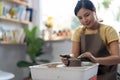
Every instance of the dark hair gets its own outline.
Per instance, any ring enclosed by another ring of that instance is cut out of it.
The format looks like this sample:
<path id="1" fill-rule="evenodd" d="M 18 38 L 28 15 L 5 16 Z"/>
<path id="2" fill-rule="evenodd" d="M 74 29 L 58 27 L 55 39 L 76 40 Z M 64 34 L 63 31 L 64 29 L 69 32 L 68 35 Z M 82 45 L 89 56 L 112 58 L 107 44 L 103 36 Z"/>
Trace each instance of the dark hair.
<path id="1" fill-rule="evenodd" d="M 79 0 L 76 5 L 76 6 L 74 10 L 75 15 L 77 15 L 78 11 L 82 8 L 85 8 L 90 10 L 93 11 L 95 10 L 94 4 L 89 0 Z"/>

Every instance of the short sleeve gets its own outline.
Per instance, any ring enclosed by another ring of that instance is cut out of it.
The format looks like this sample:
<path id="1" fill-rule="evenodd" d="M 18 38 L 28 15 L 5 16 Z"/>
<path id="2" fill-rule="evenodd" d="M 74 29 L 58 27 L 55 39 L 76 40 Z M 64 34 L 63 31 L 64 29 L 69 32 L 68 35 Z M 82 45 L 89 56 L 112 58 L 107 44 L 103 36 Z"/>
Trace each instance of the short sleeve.
<path id="1" fill-rule="evenodd" d="M 113 41 L 119 40 L 118 34 L 117 33 L 115 29 L 111 27 L 107 27 L 109 28 L 106 28 L 106 34 L 107 44 L 111 43 Z"/>
<path id="2" fill-rule="evenodd" d="M 71 40 L 75 42 L 80 42 L 80 34 L 82 30 L 83 29 L 79 27 L 79 28 L 76 29 L 72 36 Z"/>

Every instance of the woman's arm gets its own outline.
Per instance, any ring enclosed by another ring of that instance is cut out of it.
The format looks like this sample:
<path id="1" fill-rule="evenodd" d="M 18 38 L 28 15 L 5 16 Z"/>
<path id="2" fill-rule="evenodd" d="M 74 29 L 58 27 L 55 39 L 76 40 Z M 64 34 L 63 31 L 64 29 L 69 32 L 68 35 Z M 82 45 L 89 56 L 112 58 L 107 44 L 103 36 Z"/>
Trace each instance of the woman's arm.
<path id="1" fill-rule="evenodd" d="M 80 54 L 80 43 L 78 42 L 72 42 L 72 56 L 74 57 L 78 57 Z"/>
<path id="2" fill-rule="evenodd" d="M 77 57 L 81 54 L 78 53 L 80 53 L 80 49 L 79 44 L 80 46 L 79 42 L 72 42 L 72 55 L 69 56 L 73 57 Z M 61 60 L 67 67 L 68 63 L 68 60 L 67 56 L 69 55 L 59 55 L 61 56 Z"/>
<path id="3" fill-rule="evenodd" d="M 96 61 L 94 62 L 97 62 L 101 64 L 107 65 L 111 65 L 120 63 L 120 55 L 119 46 L 119 42 L 118 41 L 114 41 L 109 44 L 111 56 L 106 57 L 96 58 Z"/>
<path id="4" fill-rule="evenodd" d="M 93 56 L 90 52 L 86 52 L 81 55 L 81 57 L 88 57 L 91 61 L 105 65 L 112 65 L 120 63 L 120 56 L 119 45 L 118 41 L 114 41 L 109 44 L 110 47 L 110 51 L 111 55 L 106 57 L 101 57 L 97 58 Z"/>

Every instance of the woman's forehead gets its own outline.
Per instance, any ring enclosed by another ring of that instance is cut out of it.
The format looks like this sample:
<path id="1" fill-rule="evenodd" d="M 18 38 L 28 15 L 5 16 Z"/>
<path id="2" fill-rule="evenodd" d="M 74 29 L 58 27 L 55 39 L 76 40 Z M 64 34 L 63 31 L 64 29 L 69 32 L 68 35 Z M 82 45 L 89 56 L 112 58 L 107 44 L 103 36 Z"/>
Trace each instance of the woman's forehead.
<path id="1" fill-rule="evenodd" d="M 92 12 L 91 11 L 91 10 L 84 8 L 82 8 L 78 11 L 77 16 L 84 15 L 86 13 Z"/>

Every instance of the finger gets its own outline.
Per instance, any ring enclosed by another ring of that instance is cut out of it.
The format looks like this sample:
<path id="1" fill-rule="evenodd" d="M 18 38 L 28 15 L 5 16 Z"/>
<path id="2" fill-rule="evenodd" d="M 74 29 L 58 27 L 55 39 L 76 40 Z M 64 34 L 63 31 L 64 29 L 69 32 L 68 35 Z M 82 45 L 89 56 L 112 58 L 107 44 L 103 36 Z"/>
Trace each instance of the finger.
<path id="1" fill-rule="evenodd" d="M 90 58 L 94 59 L 95 57 L 92 55 L 90 55 Z"/>
<path id="2" fill-rule="evenodd" d="M 63 55 L 61 53 L 60 57 L 66 58 L 70 58 L 70 55 L 65 55 L 67 54 Z"/>
<path id="3" fill-rule="evenodd" d="M 82 53 L 81 55 L 76 58 L 81 58 L 85 57 L 85 53 Z"/>
<path id="4" fill-rule="evenodd" d="M 89 57 L 92 62 L 96 62 L 96 58 L 92 55 Z"/>
<path id="5" fill-rule="evenodd" d="M 91 57 L 93 55 L 89 52 L 85 52 L 84 54 L 83 52 L 83 57 Z"/>
<path id="6" fill-rule="evenodd" d="M 68 59 L 67 58 L 63 58 L 61 59 L 64 64 L 67 65 L 68 63 Z"/>
<path id="7" fill-rule="evenodd" d="M 82 57 L 82 53 L 81 55 L 76 58 L 81 58 Z"/>

